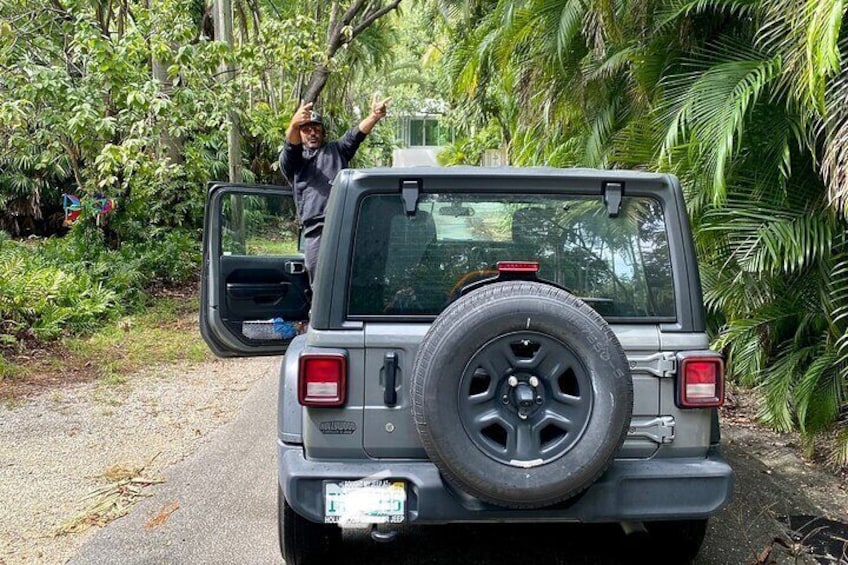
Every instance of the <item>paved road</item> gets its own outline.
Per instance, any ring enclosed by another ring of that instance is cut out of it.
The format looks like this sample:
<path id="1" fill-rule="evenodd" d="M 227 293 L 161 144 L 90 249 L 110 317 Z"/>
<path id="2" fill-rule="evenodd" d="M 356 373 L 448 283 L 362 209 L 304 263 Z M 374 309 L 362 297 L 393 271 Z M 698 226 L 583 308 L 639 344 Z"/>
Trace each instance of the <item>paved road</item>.
<path id="1" fill-rule="evenodd" d="M 206 445 L 191 458 L 173 467 L 166 476 L 167 482 L 155 488 L 153 496 L 136 507 L 130 515 L 111 524 L 92 538 L 70 563 L 77 564 L 132 563 L 181 564 L 280 564 L 276 532 L 275 425 L 276 379 L 272 374 L 255 384 L 235 421 L 217 430 Z M 553 526 L 502 526 L 423 527 L 402 533 L 394 544 L 378 545 L 362 537 L 349 539 L 344 564 L 394 565 L 417 564 L 425 565 L 454 564 L 480 565 L 644 563 L 644 546 L 629 544 L 617 527 Z M 815 507 L 803 494 L 767 474 L 761 464 L 732 445 L 724 450 L 738 474 L 735 501 L 720 515 L 713 519 L 706 543 L 697 564 L 744 564 L 782 530 L 767 513 L 818 513 Z M 163 524 L 150 528 L 149 520 L 176 502 L 180 506 Z"/>
<path id="2" fill-rule="evenodd" d="M 236 419 L 212 433 L 209 442 L 191 457 L 165 473 L 166 482 L 156 488 L 152 497 L 143 501 L 127 516 L 112 523 L 87 543 L 70 563 L 89 564 L 213 564 L 236 563 L 265 564 L 282 563 L 277 546 L 276 513 L 275 429 L 276 421 L 276 375 L 270 375 L 256 383 L 248 394 Z M 175 503 L 180 505 L 161 526 L 149 527 L 150 520 Z"/>

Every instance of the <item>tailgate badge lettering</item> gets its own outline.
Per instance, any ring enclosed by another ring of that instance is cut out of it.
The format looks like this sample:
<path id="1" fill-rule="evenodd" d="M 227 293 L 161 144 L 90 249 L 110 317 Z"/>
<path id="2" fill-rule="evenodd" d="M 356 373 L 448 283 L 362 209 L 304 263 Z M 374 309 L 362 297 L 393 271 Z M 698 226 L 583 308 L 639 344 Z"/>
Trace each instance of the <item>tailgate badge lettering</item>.
<path id="1" fill-rule="evenodd" d="M 319 429 L 322 434 L 334 435 L 345 434 L 353 434 L 356 430 L 356 423 L 352 421 L 335 420 L 321 422 L 319 425 Z"/>

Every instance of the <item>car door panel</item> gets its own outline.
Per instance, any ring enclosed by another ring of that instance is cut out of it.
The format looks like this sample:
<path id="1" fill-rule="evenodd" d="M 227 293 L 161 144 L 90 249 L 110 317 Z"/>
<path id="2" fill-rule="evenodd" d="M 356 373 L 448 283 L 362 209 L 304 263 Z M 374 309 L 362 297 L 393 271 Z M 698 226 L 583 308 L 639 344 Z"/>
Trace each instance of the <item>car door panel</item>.
<path id="1" fill-rule="evenodd" d="M 201 294 L 201 332 L 211 349 L 219 356 L 246 356 L 283 354 L 295 331 L 307 321 L 309 309 L 309 285 L 302 254 L 297 249 L 297 232 L 291 190 L 281 187 L 218 184 L 210 187 L 206 203 Z"/>
<path id="2" fill-rule="evenodd" d="M 222 267 L 221 275 L 226 282 L 222 289 L 224 293 L 223 297 L 231 318 L 241 320 L 254 320 L 263 315 L 268 314 L 288 320 L 300 320 L 308 306 L 306 291 L 309 284 L 299 284 L 295 277 L 287 273 L 278 258 L 253 258 L 246 266 L 243 259 L 236 259 L 231 256 L 221 257 Z"/>

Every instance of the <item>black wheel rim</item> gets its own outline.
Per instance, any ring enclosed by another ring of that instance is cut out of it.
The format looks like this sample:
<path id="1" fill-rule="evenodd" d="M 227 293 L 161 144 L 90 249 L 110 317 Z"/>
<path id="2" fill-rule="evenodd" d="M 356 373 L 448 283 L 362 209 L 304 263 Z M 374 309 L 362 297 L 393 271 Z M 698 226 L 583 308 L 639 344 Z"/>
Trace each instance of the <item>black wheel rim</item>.
<path id="1" fill-rule="evenodd" d="M 497 337 L 484 345 L 472 356 L 459 381 L 458 409 L 461 422 L 469 438 L 481 451 L 494 460 L 507 465 L 526 468 L 544 464 L 563 456 L 580 440 L 590 419 L 593 403 L 593 393 L 589 374 L 577 355 L 563 342 L 541 333 L 527 331 L 512 333 Z"/>

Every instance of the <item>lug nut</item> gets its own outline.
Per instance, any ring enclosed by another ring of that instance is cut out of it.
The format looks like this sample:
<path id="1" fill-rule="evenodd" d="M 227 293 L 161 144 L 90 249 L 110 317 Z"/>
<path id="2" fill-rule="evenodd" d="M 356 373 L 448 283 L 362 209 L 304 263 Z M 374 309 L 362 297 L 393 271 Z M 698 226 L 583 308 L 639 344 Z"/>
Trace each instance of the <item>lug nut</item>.
<path id="1" fill-rule="evenodd" d="M 519 412 L 518 414 L 520 419 L 525 420 L 528 418 L 527 414 L 523 412 Z"/>
<path id="2" fill-rule="evenodd" d="M 543 400 L 541 396 L 537 396 L 535 400 L 536 404 L 541 405 L 543 402 Z"/>
<path id="3" fill-rule="evenodd" d="M 535 376 L 531 376 L 529 380 L 529 384 L 533 387 L 538 387 L 539 383 L 539 379 Z"/>
<path id="4" fill-rule="evenodd" d="M 518 379 L 514 376 L 510 376 L 508 380 L 508 382 L 509 386 L 514 387 L 516 387 L 518 383 Z"/>
<path id="5" fill-rule="evenodd" d="M 509 404 L 509 399 L 508 395 L 503 395 L 502 400 L 504 404 Z"/>

